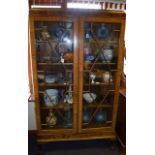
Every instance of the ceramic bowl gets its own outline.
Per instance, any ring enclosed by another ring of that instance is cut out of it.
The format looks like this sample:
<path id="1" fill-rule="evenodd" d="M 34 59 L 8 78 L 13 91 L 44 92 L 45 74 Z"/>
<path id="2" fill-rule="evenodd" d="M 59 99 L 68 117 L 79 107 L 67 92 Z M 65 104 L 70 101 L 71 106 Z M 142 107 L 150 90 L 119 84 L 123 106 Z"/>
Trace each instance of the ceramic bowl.
<path id="1" fill-rule="evenodd" d="M 67 24 L 66 22 L 66 27 L 67 29 L 71 29 L 72 27 L 72 23 L 68 22 Z"/>
<path id="2" fill-rule="evenodd" d="M 102 50 L 101 57 L 102 61 L 105 62 L 111 62 L 113 58 L 114 54 L 113 47 L 111 46 L 108 47 Z"/>
<path id="3" fill-rule="evenodd" d="M 92 103 L 96 98 L 97 97 L 96 94 L 92 93 L 85 93 L 84 92 L 83 97 L 87 103 Z"/>
<path id="4" fill-rule="evenodd" d="M 57 76 L 53 74 L 54 75 L 47 75 L 45 78 L 45 82 L 48 83 L 54 83 L 58 81 L 58 77 Z"/>
<path id="5" fill-rule="evenodd" d="M 38 74 L 38 79 L 40 80 L 44 80 L 44 77 L 46 77 L 42 74 Z"/>
<path id="6" fill-rule="evenodd" d="M 44 101 L 46 106 L 52 106 L 58 104 L 58 90 L 56 89 L 47 89 L 44 94 Z"/>

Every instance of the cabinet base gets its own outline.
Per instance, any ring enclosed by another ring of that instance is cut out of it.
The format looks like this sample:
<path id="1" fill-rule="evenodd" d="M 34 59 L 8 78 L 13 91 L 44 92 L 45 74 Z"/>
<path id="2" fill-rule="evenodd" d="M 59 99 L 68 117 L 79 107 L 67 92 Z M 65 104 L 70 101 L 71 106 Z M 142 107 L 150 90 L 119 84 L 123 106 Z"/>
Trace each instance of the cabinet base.
<path id="1" fill-rule="evenodd" d="M 115 141 L 116 137 L 116 134 L 113 132 L 103 132 L 101 133 L 93 133 L 87 134 L 89 133 L 85 134 L 87 133 L 83 134 L 73 134 L 57 135 L 38 135 L 37 142 L 40 143 L 56 142 L 57 141 L 70 141 L 83 140 L 87 140 L 102 139 L 114 139 Z"/>

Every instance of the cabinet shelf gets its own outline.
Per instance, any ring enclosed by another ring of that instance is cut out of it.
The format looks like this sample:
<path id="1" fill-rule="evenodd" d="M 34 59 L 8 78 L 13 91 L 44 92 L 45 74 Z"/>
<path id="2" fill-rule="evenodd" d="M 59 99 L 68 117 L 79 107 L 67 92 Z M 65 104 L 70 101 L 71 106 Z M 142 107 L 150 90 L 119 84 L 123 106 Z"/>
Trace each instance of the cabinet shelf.
<path id="1" fill-rule="evenodd" d="M 90 63 L 86 63 L 85 61 L 85 65 L 94 65 L 92 64 L 97 65 L 116 65 L 118 63 L 112 62 L 102 62 Z"/>
<path id="2" fill-rule="evenodd" d="M 73 107 L 74 102 L 73 104 L 63 103 L 59 103 L 59 104 L 52 106 L 42 106 L 41 108 L 42 110 L 53 109 L 68 109 L 66 108 L 72 109 Z"/>
<path id="3" fill-rule="evenodd" d="M 111 69 L 110 72 L 117 72 L 119 70 L 115 69 Z M 92 71 L 90 70 L 85 70 L 82 72 L 88 72 L 88 73 Z"/>
<path id="4" fill-rule="evenodd" d="M 97 123 L 94 121 L 93 123 L 87 124 L 89 123 L 85 123 L 81 124 L 85 127 L 83 128 L 98 128 L 107 127 L 111 125 L 112 121 L 107 121 L 104 123 Z"/>
<path id="5" fill-rule="evenodd" d="M 116 41 L 109 41 L 108 43 L 105 41 L 101 41 L 101 40 L 97 42 L 100 44 L 105 44 L 103 43 L 112 44 L 118 44 L 118 42 Z M 90 42 L 86 42 L 83 44 L 96 44 L 96 41 L 92 40 Z"/>
<path id="6" fill-rule="evenodd" d="M 112 31 L 116 32 L 120 32 L 120 30 L 118 29 L 113 29 Z M 85 30 L 92 30 L 92 28 L 85 28 Z"/>
<path id="7" fill-rule="evenodd" d="M 44 65 L 42 66 L 47 65 L 57 66 L 64 65 L 69 65 L 70 66 L 74 64 L 72 63 L 49 63 L 51 62 L 47 63 L 49 62 L 43 63 L 44 62 L 40 63 L 42 62 L 38 62 L 38 65 Z"/>
<path id="8" fill-rule="evenodd" d="M 63 83 L 51 83 L 53 84 L 45 83 L 40 83 L 39 86 L 42 87 L 47 87 L 45 86 L 50 87 L 62 87 L 69 86 L 73 86 L 73 84 Z"/>
<path id="9" fill-rule="evenodd" d="M 72 124 L 67 126 L 68 125 L 58 124 L 52 127 L 48 127 L 50 126 L 47 124 L 42 124 L 40 125 L 44 127 L 44 129 L 54 130 L 52 129 L 58 129 L 67 128 L 71 128 L 72 126 Z"/>
<path id="10" fill-rule="evenodd" d="M 35 28 L 35 31 L 42 31 L 42 28 Z M 65 28 L 65 30 L 72 30 L 72 28 Z M 55 30 L 53 31 L 57 30 L 54 28 L 50 28 L 50 30 Z"/>
<path id="11" fill-rule="evenodd" d="M 114 107 L 110 104 L 105 104 L 99 105 L 94 103 L 90 104 L 87 104 L 87 103 L 83 105 L 87 108 L 97 108 L 95 107 L 104 108 L 111 108 Z"/>
<path id="12" fill-rule="evenodd" d="M 49 41 L 53 43 L 60 43 L 67 44 L 67 42 L 65 42 L 57 40 L 49 39 L 51 40 L 36 40 L 36 42 L 37 44 L 42 43 L 49 43 Z"/>
<path id="13" fill-rule="evenodd" d="M 108 90 L 109 93 L 114 93 L 116 91 L 114 90 Z M 90 93 L 90 91 L 88 90 L 84 90 L 83 93 Z"/>
<path id="14" fill-rule="evenodd" d="M 50 106 L 42 106 L 41 108 L 42 110 L 53 109 L 66 109 L 67 108 L 72 109 L 73 108 L 73 104 L 63 103 L 59 103 L 58 105 Z M 85 104 L 83 105 L 87 108 L 97 108 L 95 107 L 104 108 L 112 108 L 113 106 L 109 104 L 98 105 L 98 104 L 93 103 L 91 104 Z"/>
<path id="15" fill-rule="evenodd" d="M 86 86 L 111 86 L 116 84 L 114 83 L 93 83 L 95 84 L 89 83 L 91 84 L 86 83 L 86 84 L 83 85 Z"/>

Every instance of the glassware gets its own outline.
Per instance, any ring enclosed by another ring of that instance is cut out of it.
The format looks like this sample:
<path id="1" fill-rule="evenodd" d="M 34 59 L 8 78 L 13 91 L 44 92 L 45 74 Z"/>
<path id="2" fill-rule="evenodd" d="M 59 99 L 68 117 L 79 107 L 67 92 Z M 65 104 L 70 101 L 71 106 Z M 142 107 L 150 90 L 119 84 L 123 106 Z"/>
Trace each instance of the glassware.
<path id="1" fill-rule="evenodd" d="M 90 73 L 90 75 L 91 83 L 94 84 L 95 82 L 96 75 L 94 73 Z"/>

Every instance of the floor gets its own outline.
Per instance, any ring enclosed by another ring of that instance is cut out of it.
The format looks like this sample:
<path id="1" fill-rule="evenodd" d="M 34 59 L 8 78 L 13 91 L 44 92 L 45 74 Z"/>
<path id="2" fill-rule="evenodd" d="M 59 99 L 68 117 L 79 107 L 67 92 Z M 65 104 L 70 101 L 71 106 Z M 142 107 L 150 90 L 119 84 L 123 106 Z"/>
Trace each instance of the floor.
<path id="1" fill-rule="evenodd" d="M 81 141 L 63 142 L 57 142 L 45 144 L 43 146 L 43 155 L 120 155 L 119 150 L 118 144 L 116 142 L 116 146 L 114 150 L 112 150 L 111 146 L 112 146 L 110 141 L 108 140 L 95 140 L 91 141 Z M 28 149 L 29 155 L 36 155 L 37 150 L 37 146 L 35 141 L 33 140 L 29 140 L 28 147 L 29 147 Z"/>

